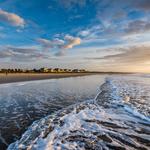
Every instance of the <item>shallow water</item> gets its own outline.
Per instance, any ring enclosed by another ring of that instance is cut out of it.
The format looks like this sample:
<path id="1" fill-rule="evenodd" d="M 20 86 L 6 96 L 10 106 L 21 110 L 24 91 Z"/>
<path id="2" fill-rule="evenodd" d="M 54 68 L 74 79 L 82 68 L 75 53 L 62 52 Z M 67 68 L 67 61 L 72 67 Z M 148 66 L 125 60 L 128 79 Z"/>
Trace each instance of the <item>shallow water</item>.
<path id="1" fill-rule="evenodd" d="M 22 133 L 26 130 L 28 126 L 32 124 L 34 121 L 53 113 L 57 111 L 70 105 L 90 99 L 93 99 L 98 92 L 100 85 L 104 82 L 104 78 L 108 75 L 101 75 L 99 76 L 95 75 L 93 76 L 75 77 L 71 78 L 57 79 L 46 80 L 36 81 L 25 82 L 6 84 L 1 84 L 0 87 L 0 150 L 5 149 L 11 143 L 15 141 L 20 138 Z"/>
<path id="2" fill-rule="evenodd" d="M 29 128 L 22 136 L 22 138 L 9 146 L 9 150 L 28 149 L 36 150 L 37 149 L 48 149 L 81 150 L 79 149 L 85 150 L 116 149 L 125 149 L 130 150 L 137 149 L 146 150 L 150 149 L 150 84 L 150 79 L 148 76 L 140 75 L 128 75 L 124 76 L 118 75 L 114 75 L 106 78 L 104 84 L 101 85 L 99 93 L 95 99 L 87 100 L 75 104 L 65 108 L 50 115 L 40 120 L 33 123 Z"/>

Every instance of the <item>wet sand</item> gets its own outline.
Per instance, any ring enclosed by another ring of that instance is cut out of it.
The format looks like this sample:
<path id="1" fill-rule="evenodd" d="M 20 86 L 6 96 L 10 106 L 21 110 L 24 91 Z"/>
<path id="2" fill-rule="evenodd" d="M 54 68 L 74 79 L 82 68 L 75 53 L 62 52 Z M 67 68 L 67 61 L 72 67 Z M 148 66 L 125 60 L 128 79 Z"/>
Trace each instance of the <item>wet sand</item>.
<path id="1" fill-rule="evenodd" d="M 0 84 L 8 83 L 17 82 L 29 81 L 36 80 L 52 79 L 60 78 L 73 77 L 78 76 L 82 76 L 96 74 L 94 73 L 10 73 L 6 75 L 7 74 L 1 73 L 0 74 Z"/>

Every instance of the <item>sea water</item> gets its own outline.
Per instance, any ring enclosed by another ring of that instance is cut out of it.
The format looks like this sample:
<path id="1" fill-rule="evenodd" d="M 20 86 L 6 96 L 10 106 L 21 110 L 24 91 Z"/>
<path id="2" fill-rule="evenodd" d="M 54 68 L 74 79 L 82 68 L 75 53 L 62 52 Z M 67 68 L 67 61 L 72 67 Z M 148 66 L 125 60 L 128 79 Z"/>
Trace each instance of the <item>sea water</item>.
<path id="1" fill-rule="evenodd" d="M 17 116 L 16 118 L 8 118 L 17 123 L 15 128 L 22 129 L 21 122 L 16 119 L 21 118 L 26 118 L 22 115 L 26 114 L 28 117 L 24 120 L 32 120 L 35 116 L 42 119 L 33 122 L 21 136 L 19 135 L 15 142 L 9 145 L 8 149 L 11 150 L 29 149 L 34 150 L 42 150 L 44 149 L 49 150 L 53 149 L 76 150 L 80 150 L 120 149 L 139 149 L 146 150 L 150 149 L 150 79 L 149 75 L 138 74 L 130 75 L 102 75 L 81 77 L 47 81 L 42 81 L 26 83 L 25 85 L 8 86 L 2 87 L 3 91 L 1 95 L 5 95 L 8 91 L 13 92 L 7 97 L 8 105 L 3 108 L 5 113 L 8 113 L 9 104 Z M 17 94 L 25 98 L 20 100 L 15 97 Z M 55 93 L 54 99 L 52 99 L 52 93 Z M 5 141 L 4 135 L 0 137 Z M 46 114 L 45 118 L 41 114 Z M 24 111 L 19 111 L 24 108 Z M 32 114 L 32 110 L 35 112 Z M 13 133 L 13 130 L 9 133 Z M 9 90 L 12 88 L 13 91 Z"/>
<path id="2" fill-rule="evenodd" d="M 1 84 L 0 87 L 0 150 L 5 149 L 11 143 L 19 139 L 20 139 L 21 135 L 34 121 L 44 117 L 55 112 L 73 104 L 94 98 L 99 91 L 99 87 L 104 81 L 105 75 L 98 76 L 94 76 L 74 77 L 69 78 L 55 79 L 36 81 L 22 82 L 6 84 Z"/>

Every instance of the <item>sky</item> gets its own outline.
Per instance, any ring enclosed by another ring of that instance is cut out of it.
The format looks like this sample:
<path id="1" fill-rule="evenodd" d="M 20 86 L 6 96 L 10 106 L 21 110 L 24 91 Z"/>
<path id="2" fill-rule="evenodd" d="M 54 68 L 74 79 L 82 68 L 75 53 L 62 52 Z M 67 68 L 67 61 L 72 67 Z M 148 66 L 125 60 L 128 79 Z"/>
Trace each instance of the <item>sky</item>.
<path id="1" fill-rule="evenodd" d="M 150 72 L 150 0 L 0 0 L 0 68 L 33 68 L 48 67 L 75 68 L 84 69 L 92 71 L 103 71 L 126 72 Z"/>

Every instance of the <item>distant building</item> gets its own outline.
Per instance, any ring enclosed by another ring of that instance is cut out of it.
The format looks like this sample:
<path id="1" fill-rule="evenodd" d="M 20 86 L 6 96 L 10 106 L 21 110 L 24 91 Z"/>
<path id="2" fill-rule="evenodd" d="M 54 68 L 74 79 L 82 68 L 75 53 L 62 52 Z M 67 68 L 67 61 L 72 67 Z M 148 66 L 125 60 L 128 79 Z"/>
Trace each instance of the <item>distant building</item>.
<path id="1" fill-rule="evenodd" d="M 64 72 L 64 69 L 60 69 L 60 72 Z"/>
<path id="2" fill-rule="evenodd" d="M 74 70 L 69 69 L 55 68 L 56 69 L 50 68 L 46 68 L 42 67 L 44 68 L 36 69 L 35 68 L 30 70 L 26 69 L 20 69 L 16 68 L 12 69 L 0 69 L 0 73 L 53 73 L 51 72 L 60 73 L 73 72 L 77 72 L 75 73 L 80 72 L 88 72 L 86 70 L 82 69 L 72 69 Z"/>
<path id="3" fill-rule="evenodd" d="M 49 73 L 54 72 L 55 72 L 55 70 L 51 68 L 49 68 L 48 71 Z"/>
<path id="4" fill-rule="evenodd" d="M 40 68 L 40 72 L 45 73 L 47 73 L 49 71 L 48 68 Z"/>
<path id="5" fill-rule="evenodd" d="M 72 72 L 80 72 L 80 70 L 78 69 L 73 69 Z"/>
<path id="6" fill-rule="evenodd" d="M 81 69 L 78 71 L 82 72 L 86 72 L 86 70 L 85 69 Z"/>
<path id="7" fill-rule="evenodd" d="M 73 70 L 69 69 L 64 69 L 64 72 L 71 72 Z"/>
<path id="8" fill-rule="evenodd" d="M 54 71 L 57 72 L 62 72 L 62 69 L 58 68 L 55 68 Z"/>

